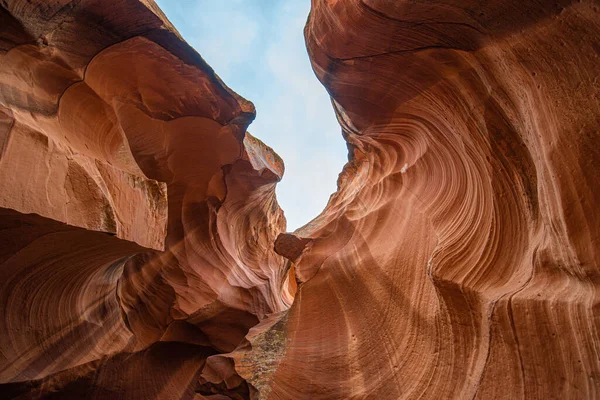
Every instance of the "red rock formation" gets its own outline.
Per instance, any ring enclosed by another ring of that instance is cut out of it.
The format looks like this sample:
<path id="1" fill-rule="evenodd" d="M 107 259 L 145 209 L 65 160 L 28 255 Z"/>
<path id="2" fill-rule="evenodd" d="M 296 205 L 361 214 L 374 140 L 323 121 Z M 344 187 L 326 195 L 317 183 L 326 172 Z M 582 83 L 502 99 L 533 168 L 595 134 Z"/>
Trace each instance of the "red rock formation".
<path id="1" fill-rule="evenodd" d="M 5 189 L 0 196 L 0 305 L 0 391 L 7 396 L 125 398 L 403 399 L 424 398 L 578 399 L 600 397 L 598 301 L 600 163 L 598 126 L 600 113 L 599 8 L 593 1 L 522 2 L 333 0 L 315 0 L 305 33 L 314 70 L 331 96 L 351 154 L 324 213 L 296 232 L 280 235 L 285 223 L 274 197 L 274 186 L 283 173 L 283 164 L 270 149 L 244 132 L 254 113 L 253 106 L 226 88 L 197 54 L 187 46 L 153 3 L 130 0 L 84 2 L 10 2 L 0 9 L 0 144 L 0 179 Z"/>
<path id="2" fill-rule="evenodd" d="M 295 235 L 312 239 L 300 257 L 293 256 L 297 278 L 302 283 L 287 317 L 287 341 L 270 389 L 272 399 L 401 399 L 492 399 L 576 399 L 600 397 L 599 325 L 597 315 L 600 223 L 597 211 L 600 202 L 599 155 L 600 71 L 597 42 L 600 35 L 600 16 L 595 2 L 509 2 L 439 1 L 435 2 L 339 1 L 315 0 L 305 33 L 315 72 L 330 93 L 352 154 L 339 180 L 339 189 L 321 216 Z"/>
<path id="3" fill-rule="evenodd" d="M 124 1 L 39 2 L 5 1 L 0 8 L 0 182 L 3 188 L 0 198 L 0 299 L 0 383 L 0 394 L 33 397 L 54 392 L 61 398 L 73 396 L 175 398 L 195 396 L 196 378 L 208 355 L 235 349 L 252 327 L 270 313 L 283 311 L 291 302 L 284 259 L 273 251 L 273 241 L 285 227 L 285 219 L 275 200 L 274 187 L 283 174 L 283 163 L 272 150 L 244 131 L 254 117 L 254 106 L 228 89 L 194 50 L 189 47 L 152 2 Z"/>

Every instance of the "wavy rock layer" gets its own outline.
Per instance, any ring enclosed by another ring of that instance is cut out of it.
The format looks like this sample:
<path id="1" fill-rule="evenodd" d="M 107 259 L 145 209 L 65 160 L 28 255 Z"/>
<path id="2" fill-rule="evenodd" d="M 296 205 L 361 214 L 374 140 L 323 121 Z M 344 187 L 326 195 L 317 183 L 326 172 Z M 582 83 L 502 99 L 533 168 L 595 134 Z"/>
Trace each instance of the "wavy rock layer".
<path id="1" fill-rule="evenodd" d="M 254 115 L 254 106 L 228 89 L 194 50 L 185 43 L 153 2 L 131 1 L 4 1 L 0 8 L 0 224 L 0 379 L 2 395 L 110 398 L 194 398 L 199 373 L 208 355 L 234 350 L 252 327 L 271 313 L 284 311 L 291 302 L 284 259 L 273 251 L 273 241 L 285 227 L 285 219 L 275 200 L 274 187 L 283 174 L 283 163 L 272 150 L 245 132 Z"/>
<path id="2" fill-rule="evenodd" d="M 349 149 L 349 161 L 339 177 L 338 189 L 321 215 L 297 232 L 281 234 L 286 223 L 274 197 L 274 186 L 283 174 L 283 163 L 269 148 L 245 132 L 254 115 L 253 105 L 231 92 L 181 38 L 151 1 L 32 1 L 4 1 L 0 10 L 0 183 L 0 240 L 0 390 L 5 397 L 308 399 L 526 399 L 575 399 L 600 397 L 600 348 L 598 319 L 600 166 L 599 9 L 593 1 L 521 2 L 336 0 L 316 0 L 304 33 L 315 72 L 330 94 Z"/>
<path id="3" fill-rule="evenodd" d="M 320 217 L 294 234 L 305 241 L 301 256 L 293 245 L 278 249 L 294 262 L 297 279 L 302 283 L 287 317 L 285 350 L 272 382 L 271 399 L 442 399 L 449 398 L 470 399 L 576 399 L 600 397 L 600 349 L 598 316 L 599 272 L 600 137 L 598 131 L 600 111 L 599 59 L 600 15 L 595 2 L 476 1 L 315 1 L 304 33 L 315 72 L 330 93 L 350 151 L 350 160 L 340 177 L 339 188 Z"/>

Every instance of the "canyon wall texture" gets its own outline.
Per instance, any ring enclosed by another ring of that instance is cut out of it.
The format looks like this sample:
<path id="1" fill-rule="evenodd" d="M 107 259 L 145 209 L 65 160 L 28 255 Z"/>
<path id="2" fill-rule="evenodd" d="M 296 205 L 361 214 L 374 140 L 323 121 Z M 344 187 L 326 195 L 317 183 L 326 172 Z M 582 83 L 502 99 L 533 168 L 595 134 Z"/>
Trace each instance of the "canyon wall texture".
<path id="1" fill-rule="evenodd" d="M 283 214 L 276 202 L 274 188 L 283 173 L 283 163 L 269 148 L 245 132 L 255 113 L 253 105 L 228 89 L 198 54 L 185 43 L 153 2 L 99 1 L 9 1 L 0 6 L 0 228 L 0 383 L 0 396 L 115 398 L 175 398 L 195 396 L 196 379 L 208 355 L 234 350 L 252 328 L 269 314 L 286 309 L 291 302 L 284 259 L 273 251 L 273 241 L 286 226 Z"/>
<path id="2" fill-rule="evenodd" d="M 283 173 L 283 161 L 268 147 L 245 132 L 254 115 L 254 106 L 231 91 L 184 41 L 151 0 L 13 1 L 0 2 L 0 393 L 0 398 L 250 399 L 600 399 L 599 239 L 600 231 L 600 4 L 594 1 L 455 1 L 315 0 L 304 32 L 313 69 L 329 94 L 349 149 L 349 161 L 338 178 L 338 189 L 321 215 L 294 233 L 285 233 L 285 219 L 273 192 Z"/>
<path id="3" fill-rule="evenodd" d="M 291 257 L 300 286 L 287 318 L 286 349 L 272 382 L 272 398 L 369 399 L 579 399 L 600 397 L 599 285 L 600 193 L 600 16 L 597 1 L 549 1 L 327 1 L 315 0 L 304 34 L 315 72 L 331 96 L 351 154 L 339 181 L 339 189 L 321 216 L 295 234 L 308 240 L 300 257 L 295 250 Z"/>

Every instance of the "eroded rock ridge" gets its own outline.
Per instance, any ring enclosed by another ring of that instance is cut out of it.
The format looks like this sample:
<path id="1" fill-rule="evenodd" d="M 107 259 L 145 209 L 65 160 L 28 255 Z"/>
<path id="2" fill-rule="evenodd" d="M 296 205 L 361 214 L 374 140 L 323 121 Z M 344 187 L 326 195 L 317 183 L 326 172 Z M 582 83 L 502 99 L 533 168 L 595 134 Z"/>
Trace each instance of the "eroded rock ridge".
<path id="1" fill-rule="evenodd" d="M 600 208 L 600 15 L 597 1 L 452 1 L 314 0 L 304 34 L 314 71 L 330 95 L 349 150 L 349 160 L 339 177 L 337 190 L 320 216 L 295 232 L 285 232 L 285 220 L 273 190 L 283 174 L 283 163 L 272 150 L 245 131 L 254 116 L 254 106 L 228 89 L 151 1 L 13 1 L 0 3 L 0 298 L 0 392 L 10 397 L 288 399 L 576 399 L 600 397 L 600 348 L 598 314 Z"/>

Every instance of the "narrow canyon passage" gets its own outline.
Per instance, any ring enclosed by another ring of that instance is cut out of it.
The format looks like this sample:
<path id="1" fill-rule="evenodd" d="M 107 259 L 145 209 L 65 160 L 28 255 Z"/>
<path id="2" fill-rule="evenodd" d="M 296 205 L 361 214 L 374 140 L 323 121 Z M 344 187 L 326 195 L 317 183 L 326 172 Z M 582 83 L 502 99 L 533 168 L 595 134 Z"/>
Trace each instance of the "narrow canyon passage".
<path id="1" fill-rule="evenodd" d="M 182 37 L 153 1 L 15 1 L 0 2 L 0 376 L 0 398 L 181 399 L 576 399 L 600 397 L 598 324 L 600 165 L 599 5 L 594 1 L 493 1 L 448 1 L 313 0 L 304 35 L 314 73 L 329 95 L 350 154 L 338 180 L 338 189 L 320 215 L 299 230 L 289 234 L 274 191 L 284 172 L 283 160 L 267 145 L 246 132 L 256 113 L 254 105 L 234 92 Z"/>
<path id="2" fill-rule="evenodd" d="M 303 31 L 310 9 L 310 0 L 269 0 L 253 1 L 229 0 L 221 2 L 198 0 L 160 1 L 156 2 L 184 39 L 198 52 L 233 91 L 252 101 L 256 109 L 256 117 L 248 128 L 249 132 L 271 147 L 285 162 L 285 174 L 276 187 L 277 201 L 285 213 L 288 231 L 293 231 L 310 221 L 323 210 L 331 194 L 336 191 L 337 177 L 347 160 L 347 149 L 327 91 L 315 77 L 306 49 Z"/>

